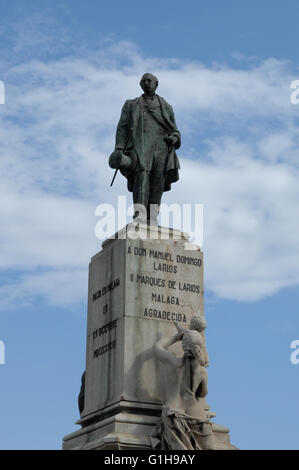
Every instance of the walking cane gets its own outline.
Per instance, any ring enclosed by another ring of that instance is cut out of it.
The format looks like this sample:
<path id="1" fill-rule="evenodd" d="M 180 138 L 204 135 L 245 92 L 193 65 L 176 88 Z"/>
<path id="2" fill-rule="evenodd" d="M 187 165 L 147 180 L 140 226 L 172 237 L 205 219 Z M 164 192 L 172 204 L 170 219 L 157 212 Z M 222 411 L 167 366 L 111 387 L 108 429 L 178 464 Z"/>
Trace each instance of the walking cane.
<path id="1" fill-rule="evenodd" d="M 128 144 L 133 131 L 133 128 L 131 128 L 128 135 L 125 145 L 123 152 L 124 154 L 126 151 L 126 149 Z M 118 171 L 118 167 L 115 171 L 113 178 L 110 185 L 111 187 L 113 184 Z"/>

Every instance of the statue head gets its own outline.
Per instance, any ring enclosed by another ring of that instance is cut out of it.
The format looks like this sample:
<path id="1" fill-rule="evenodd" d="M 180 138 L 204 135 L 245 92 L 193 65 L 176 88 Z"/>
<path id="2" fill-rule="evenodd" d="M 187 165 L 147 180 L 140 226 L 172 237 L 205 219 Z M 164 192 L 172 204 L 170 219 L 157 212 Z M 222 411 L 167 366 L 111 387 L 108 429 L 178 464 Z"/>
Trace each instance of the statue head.
<path id="1" fill-rule="evenodd" d="M 158 79 L 153 74 L 149 73 L 145 73 L 142 77 L 140 81 L 140 85 L 143 90 L 145 94 L 150 95 L 154 94 L 154 93 L 158 86 Z"/>
<path id="2" fill-rule="evenodd" d="M 201 336 L 199 332 L 194 330 L 186 330 L 183 335 L 182 340 L 182 347 L 185 355 L 190 357 L 193 358 L 199 359 L 201 356 L 201 347 L 202 341 Z"/>
<path id="3" fill-rule="evenodd" d="M 192 317 L 190 321 L 190 330 L 195 330 L 199 332 L 200 332 L 204 331 L 207 326 L 207 323 L 205 319 L 201 313 L 199 311 L 199 313 L 193 316 Z"/>

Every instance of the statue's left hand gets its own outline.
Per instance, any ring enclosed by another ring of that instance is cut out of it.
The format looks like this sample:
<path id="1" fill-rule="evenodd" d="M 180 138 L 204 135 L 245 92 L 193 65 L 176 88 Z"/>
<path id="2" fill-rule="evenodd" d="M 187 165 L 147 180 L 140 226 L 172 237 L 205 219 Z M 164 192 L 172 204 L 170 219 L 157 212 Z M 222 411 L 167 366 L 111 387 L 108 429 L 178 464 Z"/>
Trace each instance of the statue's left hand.
<path id="1" fill-rule="evenodd" d="M 165 142 L 169 145 L 174 145 L 176 144 L 178 139 L 177 138 L 177 137 L 173 135 L 168 135 L 170 136 L 165 137 Z"/>

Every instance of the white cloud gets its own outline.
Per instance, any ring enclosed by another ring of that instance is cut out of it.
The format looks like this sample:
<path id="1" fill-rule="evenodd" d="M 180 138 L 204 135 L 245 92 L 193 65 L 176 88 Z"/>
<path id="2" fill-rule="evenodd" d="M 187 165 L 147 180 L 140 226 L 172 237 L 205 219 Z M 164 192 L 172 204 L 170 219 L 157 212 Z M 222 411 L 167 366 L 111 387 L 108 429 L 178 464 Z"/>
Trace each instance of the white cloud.
<path id="1" fill-rule="evenodd" d="M 29 269 L 45 267 L 53 268 L 70 267 L 80 267 L 88 261 L 88 257 L 91 253 L 89 245 L 94 226 L 94 206 L 83 200 L 76 200 L 71 198 L 50 196 L 42 192 L 28 192 L 23 194 L 15 192 L 8 187 L 0 192 L 1 203 L 0 204 L 2 229 L 0 237 L 1 243 L 1 250 L 0 269 Z"/>
<path id="2" fill-rule="evenodd" d="M 181 180 L 163 200 L 185 203 L 192 201 L 205 204 L 205 225 L 206 287 L 220 297 L 241 300 L 258 300 L 285 287 L 299 284 L 298 210 L 299 204 L 297 149 L 298 145 L 297 108 L 289 103 L 290 84 L 293 79 L 289 64 L 272 59 L 238 70 L 223 65 L 208 67 L 200 63 L 144 58 L 133 43 L 106 43 L 97 51 L 90 51 L 85 59 L 76 56 L 44 62 L 31 59 L 15 65 L 7 63 L 6 82 L 6 105 L 0 108 L 0 133 L 1 147 L 0 170 L 1 270 L 13 271 L 18 280 L 8 281 L 0 288 L 9 305 L 18 300 L 15 288 L 18 282 L 22 298 L 32 302 L 35 295 L 41 295 L 51 302 L 68 304 L 86 297 L 86 284 L 82 281 L 91 255 L 101 247 L 94 235 L 94 208 L 101 202 L 114 202 L 117 194 L 125 194 L 125 182 L 120 178 L 111 190 L 109 186 L 113 173 L 106 163 L 113 146 L 115 129 L 123 102 L 139 94 L 139 78 L 144 71 L 152 71 L 160 78 L 159 93 L 173 105 L 178 123 L 183 133 L 183 146 L 179 153 L 182 165 Z M 76 285 L 76 297 L 69 294 Z"/>
<path id="3" fill-rule="evenodd" d="M 72 267 L 69 269 L 63 269 L 55 268 L 54 270 L 38 271 L 34 273 L 28 272 L 19 276 L 17 280 L 4 284 L 0 288 L 0 310 L 7 311 L 14 309 L 19 309 L 25 306 L 27 307 L 34 303 L 41 303 L 45 301 L 51 305 L 62 306 L 62 307 L 81 304 L 86 301 L 87 297 L 88 280 L 87 269 Z"/>
<path id="4" fill-rule="evenodd" d="M 223 140 L 223 152 L 218 148 L 219 163 L 196 164 L 192 161 L 185 161 L 184 170 L 191 188 L 198 187 L 198 194 L 191 195 L 190 200 L 195 203 L 198 199 L 204 202 L 204 250 L 206 258 L 206 282 L 209 289 L 222 298 L 254 301 L 276 292 L 281 288 L 299 284 L 298 256 L 299 242 L 298 236 L 299 226 L 299 190 L 298 183 L 299 171 L 286 164 L 278 163 L 274 164 L 254 158 L 254 152 L 249 159 L 242 151 L 242 144 L 240 148 L 239 161 L 233 158 L 227 161 L 224 154 L 230 150 L 232 156 L 239 144 Z M 186 188 L 182 183 L 179 198 L 183 198 Z"/>

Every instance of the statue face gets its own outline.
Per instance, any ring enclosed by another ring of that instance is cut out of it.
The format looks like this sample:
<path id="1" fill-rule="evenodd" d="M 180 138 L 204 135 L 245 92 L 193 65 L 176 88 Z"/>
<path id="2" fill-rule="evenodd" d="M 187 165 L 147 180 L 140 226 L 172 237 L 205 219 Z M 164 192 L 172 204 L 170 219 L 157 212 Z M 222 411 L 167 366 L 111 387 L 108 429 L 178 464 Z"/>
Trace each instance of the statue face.
<path id="1" fill-rule="evenodd" d="M 204 331 L 207 326 L 207 323 L 204 317 L 200 315 L 195 315 L 191 318 L 190 323 L 190 330 L 195 330 L 199 332 L 200 332 Z"/>
<path id="2" fill-rule="evenodd" d="M 149 74 L 144 76 L 143 77 L 140 84 L 145 94 L 146 94 L 150 95 L 154 93 L 157 87 L 157 83 L 155 79 L 150 75 Z"/>

